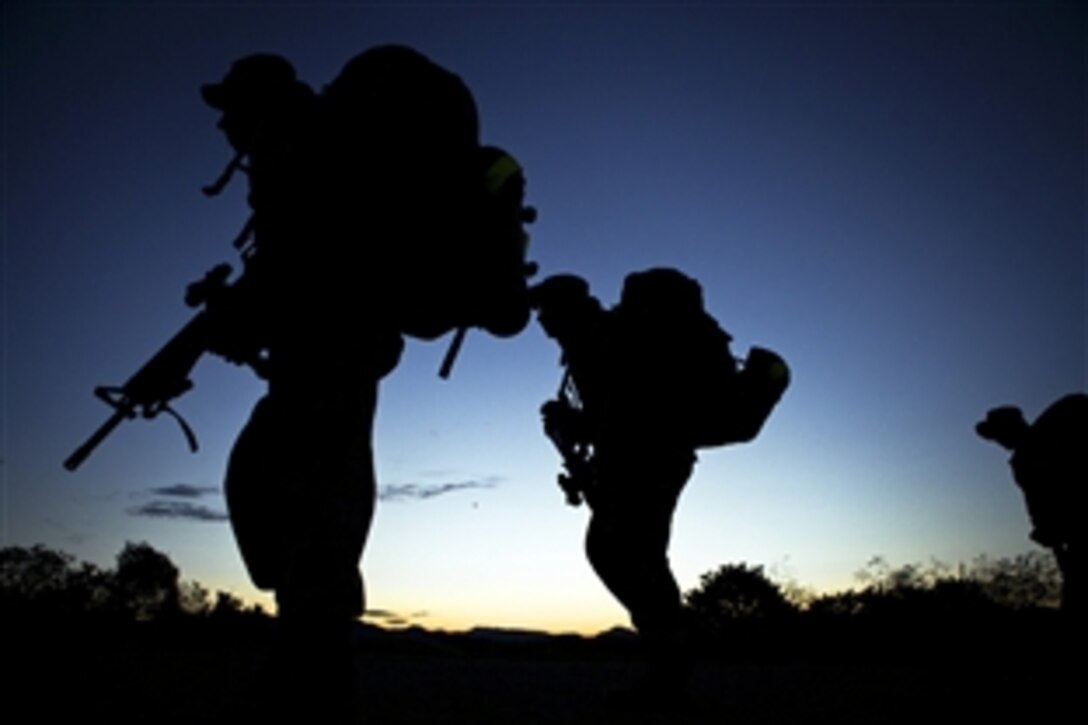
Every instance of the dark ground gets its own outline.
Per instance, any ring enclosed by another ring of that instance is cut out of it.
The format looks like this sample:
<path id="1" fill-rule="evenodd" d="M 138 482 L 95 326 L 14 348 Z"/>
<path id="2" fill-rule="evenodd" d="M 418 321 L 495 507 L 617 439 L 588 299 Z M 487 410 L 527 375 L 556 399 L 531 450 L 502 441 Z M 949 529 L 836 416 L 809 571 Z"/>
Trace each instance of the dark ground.
<path id="1" fill-rule="evenodd" d="M 703 656 L 693 679 L 689 703 L 668 713 L 644 707 L 622 708 L 612 703 L 609 694 L 634 684 L 642 671 L 636 643 L 622 636 L 594 640 L 499 633 L 444 635 L 419 631 L 390 635 L 371 631 L 360 638 L 358 654 L 361 722 L 373 725 L 408 723 L 726 723 L 747 724 L 810 723 L 1045 723 L 1071 719 L 1065 713 L 1075 702 L 1072 689 L 1083 682 L 1079 661 L 1063 662 L 1010 648 L 994 647 L 984 653 L 964 651 L 952 642 L 927 657 L 924 652 L 901 658 L 889 653 L 876 657 L 837 656 L 827 651 L 767 657 Z M 167 723 L 181 725 L 258 722 L 253 695 L 255 676 L 268 653 L 267 627 L 223 630 L 129 626 L 122 629 L 29 635 L 10 628 L 3 645 L 5 713 L 27 711 L 25 716 L 7 722 Z"/>

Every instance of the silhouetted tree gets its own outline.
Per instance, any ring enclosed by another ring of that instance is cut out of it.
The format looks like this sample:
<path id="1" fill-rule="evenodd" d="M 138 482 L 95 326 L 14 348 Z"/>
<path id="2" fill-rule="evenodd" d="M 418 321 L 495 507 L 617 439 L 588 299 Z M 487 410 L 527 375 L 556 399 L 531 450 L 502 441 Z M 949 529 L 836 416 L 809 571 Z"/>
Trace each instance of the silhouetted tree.
<path id="1" fill-rule="evenodd" d="M 211 615 L 217 617 L 223 617 L 236 616 L 243 613 L 245 608 L 241 599 L 230 593 L 222 591 L 217 591 L 215 602 L 211 610 Z"/>
<path id="2" fill-rule="evenodd" d="M 20 593 L 32 599 L 64 586 L 73 558 L 68 554 L 52 550 L 39 544 L 29 548 L 19 547 L 8 547 L 0 550 L 0 589 L 6 592 L 11 591 Z"/>
<path id="3" fill-rule="evenodd" d="M 105 570 L 91 563 L 81 562 L 77 568 L 70 570 L 68 587 L 70 599 L 78 604 L 78 608 L 89 613 L 113 615 L 117 613 L 117 604 L 113 596 L 115 591 L 114 574 L 111 570 Z"/>
<path id="4" fill-rule="evenodd" d="M 758 618 L 768 619 L 781 617 L 794 613 L 795 609 L 783 592 L 780 586 L 766 577 L 762 566 L 750 566 L 744 563 L 723 565 L 713 572 L 702 575 L 699 586 L 684 595 L 685 604 L 691 610 L 713 624 L 732 620 Z"/>
<path id="5" fill-rule="evenodd" d="M 30 619 L 53 624 L 61 620 L 75 624 L 80 616 L 94 615 L 123 620 L 144 620 L 181 615 L 196 617 L 211 615 L 265 615 L 259 604 L 246 608 L 242 600 L 230 593 L 219 591 L 213 599 L 209 590 L 197 581 L 180 581 L 178 569 L 167 556 L 145 543 L 136 544 L 128 542 L 118 555 L 116 569 L 104 569 L 86 562 L 78 562 L 69 554 L 40 544 L 30 547 L 8 547 L 0 549 L 0 618 L 15 626 Z"/>
<path id="6" fill-rule="evenodd" d="M 988 598 L 1003 607 L 1016 610 L 1036 608 L 1052 608 L 1060 606 L 1062 585 L 1060 571 L 1052 552 L 1033 551 L 1008 558 L 993 560 L 983 557 L 976 559 L 970 571 L 971 580 L 977 582 Z"/>
<path id="7" fill-rule="evenodd" d="M 1008 559 L 990 560 L 982 556 L 970 566 L 960 566 L 957 570 L 934 560 L 927 565 L 909 564 L 893 568 L 881 557 L 875 557 L 855 576 L 862 585 L 859 590 L 831 593 L 815 598 L 806 609 L 811 613 L 825 615 L 873 615 L 907 617 L 981 614 L 1001 609 L 1015 610 L 1057 606 L 1060 599 L 1061 582 L 1060 574 L 1052 556 L 1041 552 L 1033 552 Z"/>
<path id="8" fill-rule="evenodd" d="M 74 560 L 69 554 L 49 549 L 40 544 L 29 548 L 19 547 L 10 547 L 0 550 L 0 600 L 5 611 L 12 612 L 21 610 L 52 613 L 68 605 L 71 570 Z"/>
<path id="9" fill-rule="evenodd" d="M 179 608 L 182 613 L 192 615 L 204 615 L 209 613 L 211 607 L 209 590 L 195 580 L 180 582 L 178 595 L 179 601 Z"/>
<path id="10" fill-rule="evenodd" d="M 825 616 L 848 617 L 861 614 L 865 609 L 866 604 L 870 597 L 868 593 L 851 590 L 847 591 L 829 593 L 815 597 L 808 604 L 805 611 L 808 615 Z"/>
<path id="11" fill-rule="evenodd" d="M 931 562 L 929 567 L 911 563 L 894 568 L 882 557 L 873 557 L 854 577 L 864 585 L 857 599 L 861 608 L 855 614 L 898 617 L 905 616 L 916 616 L 931 607 L 936 584 L 947 575 L 946 568 L 938 562 Z"/>
<path id="12" fill-rule="evenodd" d="M 127 542 L 117 557 L 117 570 L 115 576 L 116 590 L 124 609 L 137 619 L 143 620 L 175 615 L 180 612 L 179 570 L 167 556 L 145 543 Z"/>

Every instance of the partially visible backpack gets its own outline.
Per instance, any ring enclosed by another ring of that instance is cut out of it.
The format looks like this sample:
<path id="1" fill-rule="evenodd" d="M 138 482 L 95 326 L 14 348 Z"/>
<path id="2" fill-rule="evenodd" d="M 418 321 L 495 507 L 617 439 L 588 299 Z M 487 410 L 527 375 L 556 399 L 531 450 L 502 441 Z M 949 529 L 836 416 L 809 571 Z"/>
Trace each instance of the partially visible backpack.
<path id="1" fill-rule="evenodd" d="M 694 448 L 707 448 L 754 440 L 789 384 L 789 370 L 784 360 L 772 351 L 753 346 L 743 365 L 739 365 L 730 348 L 731 337 L 705 310 L 701 287 L 697 281 L 677 270 L 669 268 L 653 268 L 629 274 L 625 279 L 620 302 L 613 310 L 627 336 L 639 342 L 627 354 L 639 357 L 636 366 L 657 379 L 644 384 L 648 397 L 661 413 L 676 418 L 666 426 L 680 432 Z"/>

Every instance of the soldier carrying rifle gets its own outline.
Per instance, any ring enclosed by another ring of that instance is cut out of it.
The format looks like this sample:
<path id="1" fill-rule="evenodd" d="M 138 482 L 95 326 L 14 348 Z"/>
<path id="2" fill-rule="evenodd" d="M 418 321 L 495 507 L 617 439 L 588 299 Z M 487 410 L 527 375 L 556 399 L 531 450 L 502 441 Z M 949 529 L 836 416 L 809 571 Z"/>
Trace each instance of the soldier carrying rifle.
<path id="1" fill-rule="evenodd" d="M 532 289 L 531 301 L 543 331 L 559 344 L 566 369 L 558 397 L 541 406 L 544 428 L 562 455 L 567 471 L 558 478 L 571 505 L 585 501 L 592 511 L 584 544 L 587 558 L 600 579 L 627 611 L 649 650 L 649 668 L 644 682 L 620 699 L 669 708 L 682 698 L 692 666 L 689 625 L 683 619 L 680 591 L 667 559 L 673 515 L 696 460 L 696 449 L 753 440 L 787 386 L 789 377 L 784 361 L 771 351 L 754 347 L 740 372 L 728 346 L 730 338 L 703 309 L 699 283 L 672 269 L 653 269 L 627 275 L 619 305 L 605 310 L 582 277 L 566 274 L 550 276 Z"/>
<path id="2" fill-rule="evenodd" d="M 517 333 L 528 321 L 522 222 L 529 218 L 521 206 L 523 183 L 519 167 L 498 150 L 480 146 L 475 102 L 461 79 L 408 47 L 384 46 L 356 55 L 318 97 L 306 92 L 284 60 L 262 55 L 238 61 L 222 82 L 203 87 L 204 101 L 223 112 L 220 125 L 237 154 L 247 157 L 256 251 L 250 267 L 258 281 L 243 325 L 233 325 L 218 344 L 229 358 L 234 341 L 249 345 L 240 329 L 255 331 L 268 354 L 268 388 L 231 452 L 225 490 L 236 537 L 254 583 L 275 593 L 285 636 L 286 686 L 296 687 L 300 676 L 310 689 L 303 698 L 319 703 L 325 689 L 353 676 L 347 629 L 365 606 L 359 564 L 374 509 L 375 485 L 371 441 L 379 380 L 397 365 L 407 334 L 428 339 L 473 324 L 503 337 Z M 495 178 L 497 160 L 507 161 Z"/>
<path id="3" fill-rule="evenodd" d="M 544 427 L 554 441 L 577 441 L 564 450 L 569 476 L 560 479 L 572 504 L 585 500 L 592 511 L 584 543 L 587 558 L 604 585 L 629 612 L 633 624 L 651 650 L 651 667 L 644 693 L 669 700 L 680 695 L 690 663 L 683 650 L 684 629 L 681 620 L 680 591 L 670 569 L 667 554 L 672 516 L 681 492 L 690 475 L 695 458 L 693 447 L 669 436 L 667 426 L 659 426 L 658 411 L 633 404 L 641 399 L 637 360 L 620 360 L 621 341 L 616 339 L 612 316 L 589 291 L 586 281 L 573 275 L 554 275 L 533 289 L 533 303 L 541 329 L 559 344 L 571 386 L 577 390 L 578 408 L 565 395 L 542 406 Z"/>

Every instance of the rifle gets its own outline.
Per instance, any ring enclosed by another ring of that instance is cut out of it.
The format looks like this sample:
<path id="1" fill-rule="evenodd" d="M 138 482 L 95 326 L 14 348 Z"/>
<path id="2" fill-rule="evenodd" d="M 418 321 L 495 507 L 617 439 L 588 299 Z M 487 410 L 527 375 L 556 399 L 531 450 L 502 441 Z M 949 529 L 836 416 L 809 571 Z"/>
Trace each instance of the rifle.
<path id="1" fill-rule="evenodd" d="M 557 474 L 557 483 L 564 492 L 567 504 L 577 507 L 587 498 L 594 480 L 590 443 L 579 432 L 580 409 L 574 404 L 570 390 L 572 383 L 568 369 L 563 378 L 556 399 L 547 401 L 541 408 L 545 433 L 562 457 L 565 471 Z"/>
<path id="2" fill-rule="evenodd" d="M 170 402 L 194 387 L 189 375 L 201 357 L 212 348 L 218 313 L 226 299 L 237 297 L 247 285 L 244 273 L 232 284 L 227 283 L 232 267 L 224 263 L 213 268 L 200 280 L 189 285 L 184 299 L 188 307 L 204 307 L 121 386 L 97 386 L 93 394 L 112 408 L 114 413 L 62 463 L 69 472 L 76 470 L 122 421 L 138 417 L 152 419 L 164 412 L 179 423 L 191 451 L 197 452 L 198 445 L 195 434 L 181 415 L 170 406 Z M 252 254 L 252 216 L 234 242 L 234 246 L 242 251 L 243 262 L 248 262 Z M 251 352 L 238 361 L 252 365 L 259 376 L 265 377 L 264 358 L 255 346 Z"/>

